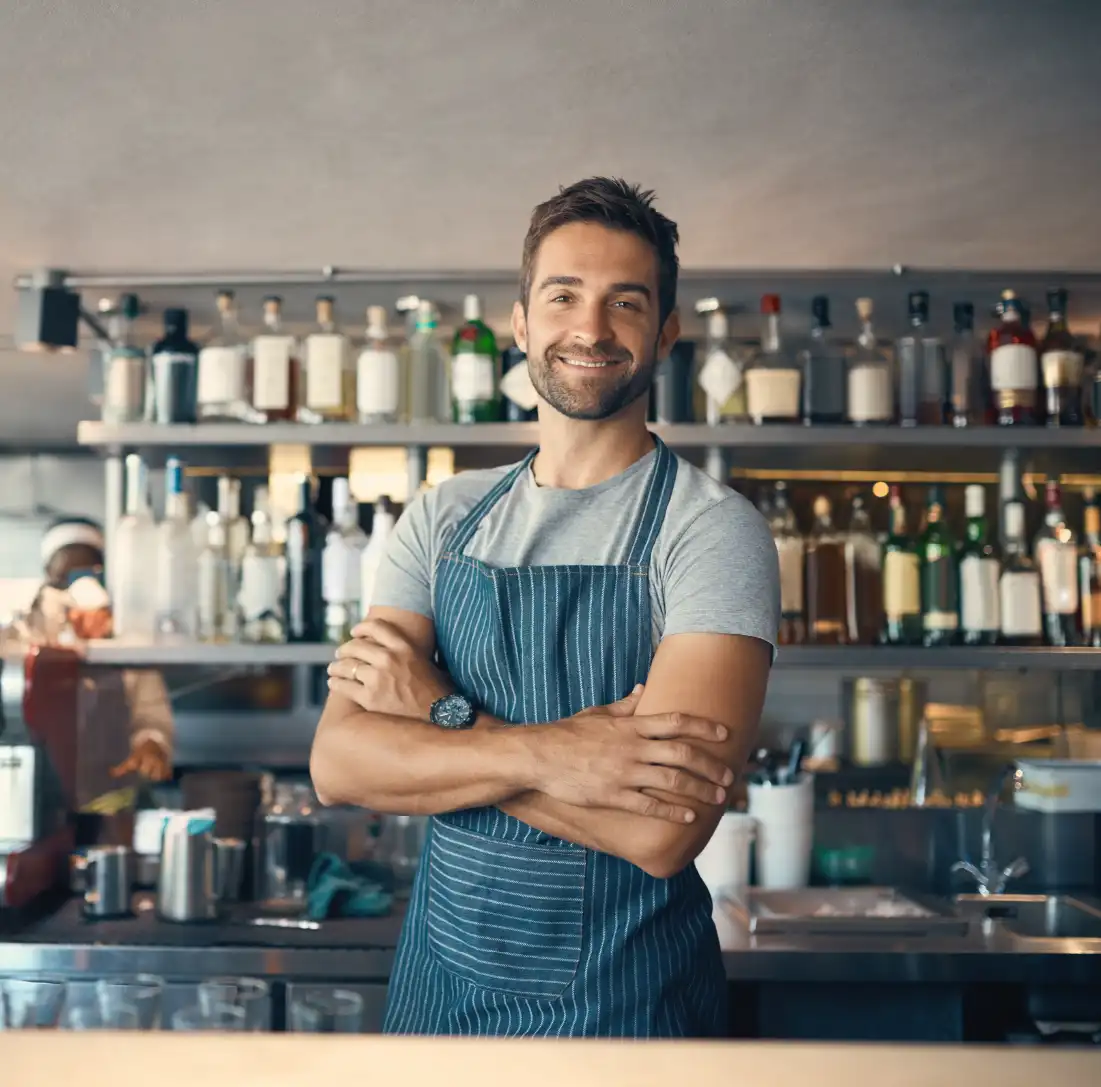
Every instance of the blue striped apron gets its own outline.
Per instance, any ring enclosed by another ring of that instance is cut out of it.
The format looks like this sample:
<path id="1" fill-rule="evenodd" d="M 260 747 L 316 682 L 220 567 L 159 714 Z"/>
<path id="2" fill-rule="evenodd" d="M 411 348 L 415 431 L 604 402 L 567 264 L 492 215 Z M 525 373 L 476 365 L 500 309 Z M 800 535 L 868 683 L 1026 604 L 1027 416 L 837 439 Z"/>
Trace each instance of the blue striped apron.
<path id="1" fill-rule="evenodd" d="M 669 880 L 655 879 L 627 861 L 556 838 L 490 806 L 433 817 L 392 974 L 384 1031 L 396 1033 L 516 1036 L 710 1037 L 726 1033 L 726 983 L 708 893 L 693 865 Z M 494 568 L 463 554 L 482 519 L 530 465 L 534 451 L 487 494 L 456 528 L 437 567 L 434 592 L 437 636 L 442 663 L 456 684 L 491 715 L 515 723 L 547 723 L 620 698 L 646 679 L 652 656 L 649 562 L 676 477 L 677 461 L 660 441 L 624 564 L 618 565 L 558 565 Z"/>

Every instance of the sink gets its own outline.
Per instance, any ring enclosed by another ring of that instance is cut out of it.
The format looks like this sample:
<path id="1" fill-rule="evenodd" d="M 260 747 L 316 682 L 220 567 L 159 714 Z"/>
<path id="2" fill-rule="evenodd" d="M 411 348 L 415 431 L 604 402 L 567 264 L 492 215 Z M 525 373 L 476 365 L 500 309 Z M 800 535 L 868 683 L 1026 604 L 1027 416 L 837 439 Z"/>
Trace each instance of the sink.
<path id="1" fill-rule="evenodd" d="M 991 896 L 963 895 L 956 897 L 957 912 L 970 916 L 977 916 L 998 921 L 1012 934 L 1025 939 L 1101 939 L 1101 910 L 1069 895 L 1023 895 L 1004 894 Z"/>

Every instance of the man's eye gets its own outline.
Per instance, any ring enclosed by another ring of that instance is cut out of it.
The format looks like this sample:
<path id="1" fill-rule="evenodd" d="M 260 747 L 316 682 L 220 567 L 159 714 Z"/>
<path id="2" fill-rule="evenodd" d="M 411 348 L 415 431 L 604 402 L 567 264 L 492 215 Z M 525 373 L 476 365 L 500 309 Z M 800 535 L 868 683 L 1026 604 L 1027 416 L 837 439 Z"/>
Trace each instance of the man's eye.
<path id="1" fill-rule="evenodd" d="M 632 310 L 638 310 L 638 307 L 636 303 L 626 300 L 616 300 L 612 305 Z"/>
<path id="2" fill-rule="evenodd" d="M 551 298 L 551 302 L 568 301 L 570 300 L 569 296 L 563 294 Z"/>

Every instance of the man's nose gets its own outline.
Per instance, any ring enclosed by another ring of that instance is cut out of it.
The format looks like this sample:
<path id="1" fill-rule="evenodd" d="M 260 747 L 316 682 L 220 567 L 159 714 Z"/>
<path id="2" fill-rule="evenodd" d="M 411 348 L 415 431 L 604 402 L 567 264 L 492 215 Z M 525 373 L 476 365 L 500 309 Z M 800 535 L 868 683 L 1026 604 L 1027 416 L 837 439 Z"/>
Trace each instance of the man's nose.
<path id="1" fill-rule="evenodd" d="M 589 346 L 593 346 L 613 339 L 607 308 L 599 302 L 576 308 L 572 331 L 578 341 Z"/>

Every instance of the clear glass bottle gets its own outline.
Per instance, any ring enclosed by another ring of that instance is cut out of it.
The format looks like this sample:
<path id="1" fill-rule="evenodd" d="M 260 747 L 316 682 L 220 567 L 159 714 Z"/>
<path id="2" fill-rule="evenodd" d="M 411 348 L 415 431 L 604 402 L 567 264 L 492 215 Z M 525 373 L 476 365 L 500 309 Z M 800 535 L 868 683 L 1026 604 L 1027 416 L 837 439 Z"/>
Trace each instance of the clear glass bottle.
<path id="1" fill-rule="evenodd" d="M 501 419 L 506 422 L 524 422 L 535 421 L 538 416 L 538 395 L 531 380 L 526 355 L 515 343 L 503 353 L 501 362 L 502 368 L 502 376 L 499 388 L 502 408 Z"/>
<path id="2" fill-rule="evenodd" d="M 125 459 L 126 511 L 116 527 L 108 571 L 108 587 L 112 602 L 113 629 L 115 637 L 143 644 L 152 643 L 156 630 L 157 592 L 155 579 L 149 576 L 148 563 L 157 550 L 157 528 L 149 505 L 147 469 L 141 457 L 131 453 Z"/>
<path id="3" fill-rule="evenodd" d="M 438 337 L 439 316 L 435 306 L 431 301 L 423 300 L 418 304 L 415 330 L 409 341 L 407 370 L 409 383 L 408 403 L 410 423 L 445 422 L 451 419 L 447 353 Z"/>
<path id="4" fill-rule="evenodd" d="M 953 310 L 954 333 L 950 348 L 949 374 L 950 388 L 949 422 L 955 427 L 981 426 L 991 423 L 989 378 L 984 348 L 974 331 L 974 306 L 968 302 L 955 303 Z"/>
<path id="5" fill-rule="evenodd" d="M 765 294 L 761 301 L 761 311 L 763 316 L 761 350 L 755 355 L 745 374 L 746 383 L 747 413 L 754 424 L 797 422 L 800 418 L 802 373 L 782 344 L 780 324 L 781 303 L 778 294 Z"/>
<path id="6" fill-rule="evenodd" d="M 849 422 L 855 425 L 891 424 L 895 418 L 895 403 L 893 373 L 890 359 L 880 348 L 872 323 L 874 304 L 871 298 L 861 298 L 856 301 L 857 313 L 861 323 L 861 331 L 849 361 L 847 389 L 847 413 Z"/>
<path id="7" fill-rule="evenodd" d="M 847 365 L 844 353 L 832 336 L 828 297 L 819 294 L 811 300 L 812 324 L 808 347 L 800 353 L 802 365 L 802 415 L 804 424 L 840 424 L 846 420 Z"/>
<path id="8" fill-rule="evenodd" d="M 883 554 L 881 545 L 874 532 L 863 496 L 858 495 L 853 498 L 850 524 L 845 543 L 847 603 L 847 635 L 849 643 L 871 645 L 879 641 L 883 614 Z"/>
<path id="9" fill-rule="evenodd" d="M 358 523 L 358 505 L 352 498 L 348 478 L 337 478 L 333 480 L 332 498 L 333 520 L 326 537 L 322 557 L 322 595 L 325 605 L 325 640 L 339 645 L 350 639 L 352 629 L 361 618 L 361 565 L 362 553 L 368 542 Z"/>
<path id="10" fill-rule="evenodd" d="M 286 571 L 285 604 L 288 642 L 320 643 L 324 640 L 324 609 L 321 586 L 322 553 L 325 541 L 324 529 L 320 518 L 313 507 L 313 489 L 310 477 L 302 477 L 298 484 L 298 510 L 286 523 L 285 567 Z"/>
<path id="11" fill-rule="evenodd" d="M 235 599 L 243 557 L 250 538 L 250 523 L 241 513 L 241 484 L 239 480 L 229 476 L 220 476 L 217 482 L 217 511 L 225 527 L 226 541 L 226 552 L 230 567 L 231 577 L 231 600 Z"/>
<path id="12" fill-rule="evenodd" d="M 1063 289 L 1048 290 L 1049 325 L 1039 349 L 1040 367 L 1044 388 L 1045 419 L 1049 427 L 1080 427 L 1084 425 L 1083 384 L 1084 356 L 1067 323 L 1067 291 Z"/>
<path id="13" fill-rule="evenodd" d="M 251 516 L 252 536 L 242 561 L 240 584 L 237 599 L 238 621 L 241 640 L 250 643 L 280 643 L 287 640 L 282 600 L 284 588 L 284 574 L 281 550 L 273 537 L 271 518 L 264 504 L 258 501 Z"/>
<path id="14" fill-rule="evenodd" d="M 899 421 L 902 426 L 937 425 L 944 423 L 947 400 L 947 377 L 941 340 L 929 331 L 929 297 L 926 291 L 916 291 L 909 295 L 908 308 L 911 331 L 899 339 L 897 346 L 899 393 Z"/>
<path id="15" fill-rule="evenodd" d="M 218 513 L 212 511 L 206 515 L 206 539 L 198 557 L 198 639 L 207 643 L 219 643 L 233 640 L 237 632 L 234 583 L 227 547 L 227 526 Z"/>
<path id="16" fill-rule="evenodd" d="M 183 486 L 183 466 L 177 458 L 167 458 L 165 474 L 166 483 L 165 516 L 157 527 L 156 566 L 156 633 L 159 640 L 170 642 L 186 642 L 195 640 L 197 629 L 197 554 L 193 541 L 187 496 Z"/>
<path id="17" fill-rule="evenodd" d="M 1025 320 L 1022 304 L 1012 290 L 1005 290 L 998 308 L 1000 323 L 990 330 L 987 344 L 993 405 L 996 424 L 1004 426 L 1033 425 L 1036 421 L 1038 402 L 1039 370 L 1035 336 Z"/>
<path id="18" fill-rule="evenodd" d="M 798 527 L 795 515 L 788 500 L 786 483 L 779 481 L 774 486 L 771 503 L 762 511 L 768 520 L 777 550 L 780 576 L 781 616 L 779 638 L 781 645 L 800 644 L 806 640 L 806 628 L 804 602 L 805 541 Z"/>
<path id="19" fill-rule="evenodd" d="M 386 307 L 374 305 L 367 308 L 367 322 L 364 344 L 358 356 L 356 370 L 356 405 L 359 422 L 363 424 L 390 424 L 399 422 L 402 414 L 402 377 L 398 349 L 389 334 Z"/>
<path id="20" fill-rule="evenodd" d="M 248 346 L 240 328 L 235 297 L 233 291 L 223 290 L 217 293 L 217 305 L 221 326 L 199 352 L 198 360 L 197 397 L 197 414 L 200 421 L 246 421 L 252 416 Z"/>
<path id="21" fill-rule="evenodd" d="M 335 304 L 332 296 L 319 296 L 316 301 L 316 326 L 303 342 L 304 398 L 298 414 L 300 421 L 311 423 L 345 421 L 352 419 L 356 398 L 356 374 L 351 366 L 348 339 L 338 328 L 335 317 Z"/>
<path id="22" fill-rule="evenodd" d="M 145 402 L 149 376 L 149 363 L 146 352 L 134 342 L 133 323 L 140 314 L 140 303 L 136 295 L 126 294 L 119 299 L 117 310 L 110 315 L 108 322 L 110 344 L 104 355 L 103 398 L 101 415 L 104 422 L 114 424 L 141 421 L 145 415 Z"/>
<path id="23" fill-rule="evenodd" d="M 497 421 L 499 417 L 498 386 L 500 381 L 498 348 L 493 331 L 483 322 L 481 302 L 477 295 L 467 294 L 464 300 L 464 322 L 455 332 L 452 345 L 450 382 L 453 421 L 464 424 Z"/>
<path id="24" fill-rule="evenodd" d="M 833 526 L 831 504 L 827 496 L 819 496 L 812 505 L 815 521 L 806 543 L 806 596 L 807 640 L 813 643 L 839 645 L 848 643 L 848 600 L 847 569 L 845 552 L 846 536 Z"/>
<path id="25" fill-rule="evenodd" d="M 164 336 L 153 346 L 150 372 L 151 388 L 146 401 L 147 417 L 159 424 L 193 424 L 196 420 L 198 346 L 188 338 L 189 324 L 188 310 L 180 308 L 169 308 L 164 311 Z"/>
<path id="26" fill-rule="evenodd" d="M 985 512 L 985 489 L 980 484 L 966 486 L 965 495 L 966 534 L 960 553 L 959 569 L 960 577 L 960 624 L 964 645 L 992 645 L 997 643 L 1000 627 L 999 602 L 999 587 L 1000 567 L 997 552 L 991 539 Z"/>
<path id="27" fill-rule="evenodd" d="M 956 644 L 959 634 L 959 577 L 956 546 L 945 519 L 943 496 L 940 487 L 935 486 L 930 488 L 926 512 L 926 525 L 920 542 L 922 595 L 923 644 L 927 646 L 942 646 Z"/>
<path id="28" fill-rule="evenodd" d="M 921 587 L 920 558 L 915 542 L 907 532 L 906 510 L 899 485 L 892 484 L 889 491 L 890 529 L 884 546 L 883 577 L 884 618 L 882 640 L 888 645 L 920 645 L 922 638 Z"/>
<path id="29" fill-rule="evenodd" d="M 252 407 L 268 422 L 294 420 L 299 406 L 300 368 L 296 339 L 285 331 L 282 322 L 282 298 L 272 295 L 263 299 L 263 330 L 253 339 L 251 350 L 253 362 L 252 385 Z"/>
<path id="30" fill-rule="evenodd" d="M 703 352 L 698 361 L 694 395 L 694 413 L 696 418 L 713 427 L 723 421 L 744 421 L 746 417 L 746 395 L 744 365 L 739 352 L 730 335 L 729 318 L 723 310 L 715 308 L 706 314 L 706 338 Z"/>
<path id="31" fill-rule="evenodd" d="M 1084 514 L 1083 536 L 1079 557 L 1079 588 L 1082 644 L 1095 648 L 1101 647 L 1101 509 L 1092 491 L 1087 493 Z"/>
<path id="32" fill-rule="evenodd" d="M 1015 499 L 1006 503 L 1003 508 L 1003 562 L 999 585 L 999 605 L 1001 625 L 1000 643 L 1010 645 L 1040 645 L 1043 639 L 1043 627 L 1040 576 L 1038 570 L 1028 554 L 1025 533 L 1025 512 L 1023 503 Z"/>
<path id="33" fill-rule="evenodd" d="M 374 507 L 370 538 L 361 555 L 360 578 L 360 613 L 365 618 L 371 606 L 378 569 L 385 554 L 389 539 L 396 524 L 396 520 L 390 500 L 384 496 L 379 498 Z"/>
<path id="34" fill-rule="evenodd" d="M 1040 572 L 1042 594 L 1044 633 L 1048 644 L 1059 647 L 1076 645 L 1078 638 L 1077 626 L 1079 607 L 1078 582 L 1078 541 L 1063 512 L 1061 489 L 1056 481 L 1048 479 L 1045 489 L 1045 518 L 1037 537 L 1034 549 L 1035 560 Z"/>

